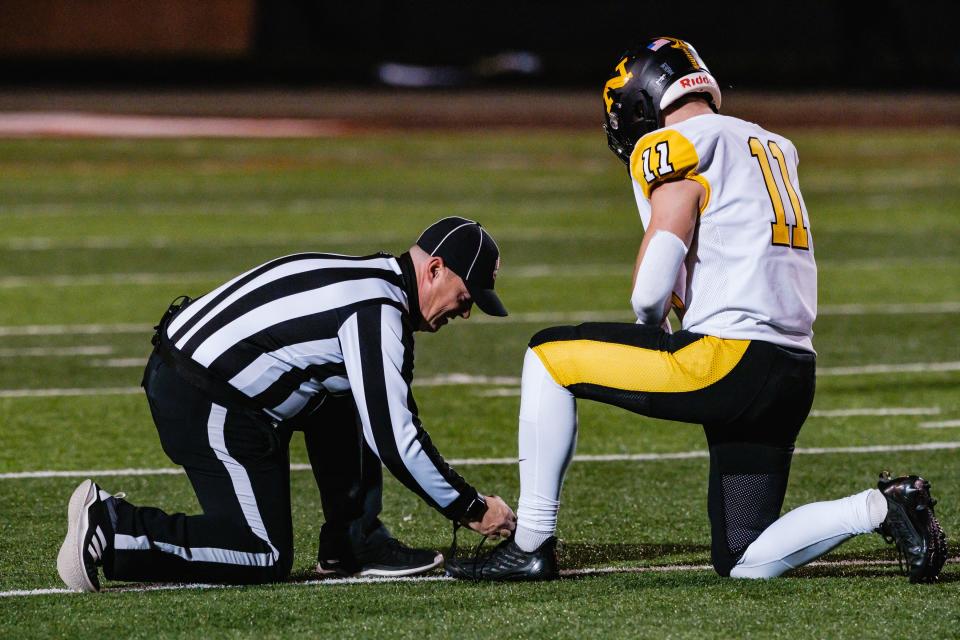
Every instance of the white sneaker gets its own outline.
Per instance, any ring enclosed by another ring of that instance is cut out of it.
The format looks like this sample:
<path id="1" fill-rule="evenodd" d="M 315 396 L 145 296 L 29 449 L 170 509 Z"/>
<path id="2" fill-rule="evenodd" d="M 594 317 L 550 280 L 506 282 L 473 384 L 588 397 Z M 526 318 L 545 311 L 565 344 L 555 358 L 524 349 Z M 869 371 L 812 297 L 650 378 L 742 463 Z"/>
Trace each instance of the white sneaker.
<path id="1" fill-rule="evenodd" d="M 71 496 L 68 506 L 68 527 L 66 536 L 58 554 L 57 567 L 60 577 L 69 588 L 78 591 L 91 592 L 100 591 L 98 566 L 102 565 L 104 555 L 112 545 L 114 532 L 104 500 L 111 498 L 110 494 L 102 490 L 93 481 L 88 479 L 80 483 Z"/>

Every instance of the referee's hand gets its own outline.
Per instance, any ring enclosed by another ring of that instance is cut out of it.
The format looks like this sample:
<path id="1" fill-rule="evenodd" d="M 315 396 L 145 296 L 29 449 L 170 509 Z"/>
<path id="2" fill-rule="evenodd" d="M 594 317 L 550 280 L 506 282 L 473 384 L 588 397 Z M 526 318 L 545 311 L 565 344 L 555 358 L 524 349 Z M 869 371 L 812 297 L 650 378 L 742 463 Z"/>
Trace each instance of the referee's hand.
<path id="1" fill-rule="evenodd" d="M 488 537 L 508 537 L 514 530 L 516 526 L 516 515 L 500 496 L 485 496 L 487 510 L 481 520 L 466 523 L 471 529 Z"/>

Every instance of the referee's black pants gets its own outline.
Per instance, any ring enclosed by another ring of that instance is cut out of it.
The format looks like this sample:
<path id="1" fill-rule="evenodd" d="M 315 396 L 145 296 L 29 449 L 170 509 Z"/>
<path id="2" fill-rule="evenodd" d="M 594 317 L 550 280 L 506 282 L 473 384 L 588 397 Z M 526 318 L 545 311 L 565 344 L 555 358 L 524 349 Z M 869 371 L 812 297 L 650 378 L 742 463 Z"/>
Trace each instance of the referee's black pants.
<path id="1" fill-rule="evenodd" d="M 156 353 L 149 359 L 143 382 L 162 446 L 172 461 L 184 467 L 202 509 L 203 515 L 168 514 L 157 508 L 136 506 L 124 501 L 118 502 L 115 553 L 104 563 L 106 577 L 117 580 L 258 583 L 282 580 L 289 574 L 294 556 L 290 499 L 289 448 L 291 429 L 277 429 L 245 410 L 234 410 L 211 401 L 205 394 L 181 378 Z M 382 501 L 382 474 L 380 460 L 362 443 L 351 398 L 330 399 L 309 422 L 294 429 L 303 429 L 310 459 L 320 491 L 326 521 L 321 532 L 321 556 L 338 558 L 349 568 L 364 549 L 391 535 L 378 519 Z"/>
<path id="2" fill-rule="evenodd" d="M 360 571 L 365 555 L 393 536 L 379 518 L 382 508 L 382 463 L 363 439 L 358 415 L 352 396 L 329 397 L 314 415 L 295 428 L 303 430 L 308 455 L 321 498 L 324 519 L 318 547 L 318 561 L 336 560 L 346 572 Z"/>

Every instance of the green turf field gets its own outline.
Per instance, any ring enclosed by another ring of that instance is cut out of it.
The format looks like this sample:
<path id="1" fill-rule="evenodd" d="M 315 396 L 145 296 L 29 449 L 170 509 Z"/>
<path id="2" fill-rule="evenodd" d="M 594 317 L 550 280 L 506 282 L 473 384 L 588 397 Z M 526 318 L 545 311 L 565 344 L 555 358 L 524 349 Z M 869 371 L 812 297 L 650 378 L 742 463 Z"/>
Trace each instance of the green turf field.
<path id="1" fill-rule="evenodd" d="M 705 458 L 573 463 L 560 520 L 564 568 L 598 571 L 550 584 L 501 586 L 423 582 L 309 585 L 321 520 L 318 494 L 309 471 L 293 472 L 295 539 L 294 583 L 267 587 L 6 596 L 7 592 L 62 587 L 54 563 L 65 527 L 65 502 L 79 477 L 9 477 L 21 471 L 169 468 L 137 386 L 149 346 L 149 327 L 178 293 L 201 293 L 270 257 L 305 250 L 363 253 L 403 250 L 430 221 L 450 213 L 476 217 L 496 235 L 504 255 L 497 289 L 514 316 L 502 322 L 480 316 L 418 339 L 417 380 L 433 382 L 416 390 L 425 425 L 446 457 L 459 459 L 508 458 L 516 454 L 517 383 L 526 340 L 541 326 L 590 318 L 629 319 L 630 266 L 642 234 L 629 182 L 599 133 L 550 133 L 411 133 L 311 141 L 0 141 L 0 581 L 0 637 L 586 637 L 958 637 L 960 626 L 960 566 L 948 563 L 940 584 L 918 587 L 897 574 L 893 551 L 876 536 L 857 538 L 824 559 L 832 561 L 775 581 L 745 583 L 723 580 L 701 567 L 709 562 Z M 815 327 L 820 370 L 815 410 L 800 436 L 799 448 L 853 448 L 796 456 L 785 508 L 869 488 L 882 468 L 930 477 L 948 535 L 960 533 L 960 447 L 960 396 L 960 346 L 954 326 L 960 312 L 960 130 L 790 132 L 801 154 L 800 177 L 820 264 L 821 315 Z M 579 454 L 703 452 L 700 428 L 642 418 L 608 407 L 582 403 Z M 449 542 L 449 524 L 389 478 L 384 520 L 407 543 L 444 548 Z M 101 484 L 139 503 L 192 512 L 198 506 L 183 475 L 102 476 Z M 478 487 L 516 503 L 519 483 L 514 465 L 472 464 L 457 467 Z M 863 446 L 944 443 L 930 450 L 863 452 Z M 441 384 L 453 372 L 488 377 L 485 384 Z M 294 462 L 306 462 L 301 440 L 294 437 Z"/>

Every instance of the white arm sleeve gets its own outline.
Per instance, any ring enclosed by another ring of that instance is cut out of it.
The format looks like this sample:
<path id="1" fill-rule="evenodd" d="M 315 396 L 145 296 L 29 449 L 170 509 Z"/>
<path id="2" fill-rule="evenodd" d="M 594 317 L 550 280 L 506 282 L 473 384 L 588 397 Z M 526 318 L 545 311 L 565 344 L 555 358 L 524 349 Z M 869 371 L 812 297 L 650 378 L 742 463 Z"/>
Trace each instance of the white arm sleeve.
<path id="1" fill-rule="evenodd" d="M 679 237 L 669 231 L 657 230 L 648 244 L 639 269 L 631 298 L 631 303 L 640 324 L 660 325 L 677 276 L 687 252 L 687 247 Z"/>

